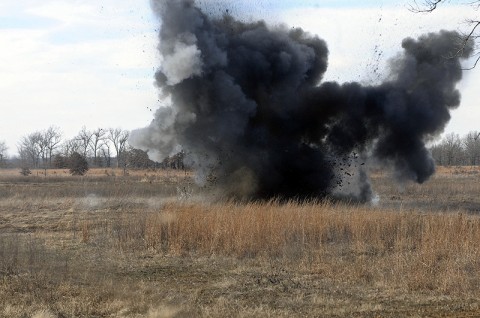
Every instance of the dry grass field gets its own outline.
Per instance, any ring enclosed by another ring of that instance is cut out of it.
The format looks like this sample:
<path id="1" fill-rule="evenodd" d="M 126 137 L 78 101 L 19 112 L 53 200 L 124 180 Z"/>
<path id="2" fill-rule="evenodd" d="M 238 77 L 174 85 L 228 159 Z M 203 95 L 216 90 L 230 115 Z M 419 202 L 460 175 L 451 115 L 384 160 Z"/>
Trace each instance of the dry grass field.
<path id="1" fill-rule="evenodd" d="M 471 167 L 440 168 L 438 174 L 424 185 L 396 184 L 386 172 L 373 172 L 372 182 L 379 197 L 378 205 L 363 205 L 334 202 L 220 202 L 194 185 L 191 173 L 172 171 L 131 171 L 125 176 L 122 170 L 102 169 L 90 171 L 86 177 L 72 177 L 65 171 L 34 171 L 30 177 L 21 177 L 17 170 L 0 170 L 0 317 L 313 317 L 480 317 L 480 169 Z"/>

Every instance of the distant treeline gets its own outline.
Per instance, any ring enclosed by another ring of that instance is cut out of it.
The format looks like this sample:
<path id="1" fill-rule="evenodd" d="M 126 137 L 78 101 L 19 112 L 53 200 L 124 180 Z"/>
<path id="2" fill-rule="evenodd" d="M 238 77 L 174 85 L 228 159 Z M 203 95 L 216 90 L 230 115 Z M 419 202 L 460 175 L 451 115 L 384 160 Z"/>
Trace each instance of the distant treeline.
<path id="1" fill-rule="evenodd" d="M 119 128 L 100 128 L 93 130 L 88 130 L 84 126 L 76 136 L 70 139 L 63 139 L 61 131 L 58 127 L 52 126 L 43 131 L 37 131 L 22 137 L 17 146 L 18 155 L 11 158 L 6 157 L 7 148 L 4 142 L 0 141 L 0 167 L 45 169 L 54 168 L 68 168 L 69 158 L 76 152 L 86 159 L 90 167 L 117 167 L 137 169 L 157 168 L 184 169 L 184 153 L 180 152 L 159 162 L 149 159 L 148 152 L 131 147 L 128 143 L 129 132 Z M 445 166 L 480 165 L 480 132 L 472 131 L 462 137 L 454 133 L 447 134 L 442 140 L 430 147 L 431 152 L 436 164 Z"/>
<path id="2" fill-rule="evenodd" d="M 158 162 L 151 160 L 146 151 L 134 148 L 128 144 L 129 132 L 120 128 L 98 128 L 94 130 L 89 130 L 83 127 L 76 136 L 70 139 L 64 139 L 58 127 L 52 126 L 45 130 L 34 132 L 22 137 L 17 144 L 18 155 L 10 158 L 6 157 L 7 148 L 4 142 L 0 141 L 0 167 L 45 169 L 69 167 L 69 161 L 73 154 L 79 154 L 86 159 L 90 167 L 116 167 L 137 169 L 156 168 L 184 169 L 182 152 Z"/>
<path id="3" fill-rule="evenodd" d="M 430 148 L 433 157 L 437 165 L 448 166 L 456 166 L 469 165 L 473 166 L 480 165 L 480 133 L 476 131 L 472 131 L 462 137 L 460 135 L 453 133 L 448 134 L 439 142 L 434 145 Z"/>

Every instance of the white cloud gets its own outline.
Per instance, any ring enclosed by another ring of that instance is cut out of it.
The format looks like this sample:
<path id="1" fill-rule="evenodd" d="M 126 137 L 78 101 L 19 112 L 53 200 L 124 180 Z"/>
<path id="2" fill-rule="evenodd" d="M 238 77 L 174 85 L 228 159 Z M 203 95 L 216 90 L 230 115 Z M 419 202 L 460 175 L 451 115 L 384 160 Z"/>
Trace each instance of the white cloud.
<path id="1" fill-rule="evenodd" d="M 153 84 L 153 76 L 156 64 L 156 23 L 148 20 L 151 16 L 148 0 L 132 9 L 131 3 L 127 1 L 48 1 L 24 1 L 25 6 L 1 4 L 0 9 L 15 11 L 16 15 L 30 15 L 54 19 L 56 23 L 40 27 L 32 27 L 16 25 L 1 30 L 0 35 L 0 100 L 2 111 L 0 122 L 0 140 L 7 140 L 11 155 L 16 152 L 16 143 L 23 135 L 55 125 L 60 126 L 67 137 L 73 137 L 83 125 L 90 127 L 121 127 L 131 129 L 142 126 L 149 122 L 154 115 L 147 108 L 154 109 L 157 102 L 157 92 Z M 77 36 L 84 30 L 97 29 L 100 35 Z M 70 35 L 74 41 L 58 41 L 58 35 L 63 33 L 67 39 Z"/>

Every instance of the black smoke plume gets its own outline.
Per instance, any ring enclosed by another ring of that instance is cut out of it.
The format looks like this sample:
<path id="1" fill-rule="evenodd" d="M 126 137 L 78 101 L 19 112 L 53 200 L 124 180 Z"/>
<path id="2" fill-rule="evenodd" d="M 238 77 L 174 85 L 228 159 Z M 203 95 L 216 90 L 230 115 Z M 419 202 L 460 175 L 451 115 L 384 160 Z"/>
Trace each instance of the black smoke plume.
<path id="1" fill-rule="evenodd" d="M 193 0 L 156 0 L 151 3 L 161 22 L 159 51 L 163 60 L 155 79 L 162 95 L 172 106 L 160 108 L 150 126 L 132 133 L 131 143 L 163 158 L 180 150 L 185 152 L 186 164 L 194 168 L 199 182 L 206 182 L 210 177 L 228 195 L 245 198 L 319 198 L 332 195 L 343 195 L 365 201 L 372 197 L 364 162 L 369 159 L 392 166 L 399 177 L 421 183 L 427 180 L 435 171 L 434 161 L 424 144 L 442 131 L 450 118 L 449 111 L 460 104 L 460 95 L 455 86 L 462 77 L 460 59 L 471 56 L 473 44 L 469 42 L 459 53 L 458 46 L 459 33 L 447 31 L 423 35 L 417 39 L 407 38 L 402 41 L 403 52 L 391 62 L 389 78 L 378 86 L 363 86 L 358 83 L 321 82 L 327 67 L 328 50 L 325 41 L 298 28 L 269 27 L 263 22 L 247 23 L 238 21 L 228 14 L 216 19 L 201 11 Z"/>

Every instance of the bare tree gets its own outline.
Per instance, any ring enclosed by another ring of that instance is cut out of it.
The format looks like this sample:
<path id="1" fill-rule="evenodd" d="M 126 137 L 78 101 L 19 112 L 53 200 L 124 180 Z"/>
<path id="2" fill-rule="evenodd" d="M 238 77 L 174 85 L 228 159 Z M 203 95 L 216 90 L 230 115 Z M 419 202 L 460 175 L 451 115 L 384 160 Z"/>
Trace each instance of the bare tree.
<path id="1" fill-rule="evenodd" d="M 78 139 L 77 138 L 73 138 L 64 142 L 61 147 L 62 148 L 62 152 L 64 157 L 69 157 L 75 152 L 81 152 L 81 145 Z"/>
<path id="2" fill-rule="evenodd" d="M 110 128 L 108 131 L 107 138 L 111 141 L 114 148 L 116 152 L 117 162 L 117 169 L 120 165 L 120 161 L 122 160 L 122 156 L 125 150 L 126 150 L 129 133 L 128 131 L 117 128 L 116 129 Z"/>
<path id="3" fill-rule="evenodd" d="M 111 145 L 109 141 L 105 139 L 100 147 L 100 152 L 103 158 L 104 158 L 105 166 L 107 167 L 111 167 Z"/>
<path id="4" fill-rule="evenodd" d="M 4 141 L 0 141 L 0 167 L 3 167 L 5 164 L 5 159 L 7 158 L 7 154 L 6 153 L 8 149 L 5 142 Z"/>
<path id="5" fill-rule="evenodd" d="M 38 168 L 40 164 L 40 160 L 44 155 L 45 150 L 44 146 L 42 133 L 38 132 L 35 132 L 23 137 L 18 144 L 18 152 L 22 161 L 24 165 L 30 165 L 34 167 L 34 168 Z"/>
<path id="6" fill-rule="evenodd" d="M 121 160 L 125 163 L 124 153 L 126 153 L 128 146 L 129 131 L 123 131 L 122 135 L 120 136 L 119 143 L 119 151 L 117 154 L 117 160 Z M 117 165 L 118 167 L 118 163 L 117 161 Z"/>
<path id="7" fill-rule="evenodd" d="M 439 143 L 432 146 L 430 149 L 431 154 L 434 159 L 436 164 L 441 166 L 446 165 L 445 150 L 443 143 Z"/>
<path id="8" fill-rule="evenodd" d="M 478 18 L 469 19 L 465 21 L 469 26 L 468 31 L 464 32 L 459 39 L 458 47 L 454 53 L 453 51 L 453 56 L 459 56 L 463 55 L 465 49 L 470 46 L 470 42 L 475 40 L 480 37 L 480 17 Z M 410 5 L 410 10 L 414 12 L 421 13 L 431 13 L 435 11 L 439 6 L 451 1 L 443 0 L 423 0 L 420 4 L 416 1 L 414 1 L 414 5 Z M 472 1 L 463 2 L 462 4 L 472 6 L 472 11 L 477 12 L 480 7 L 480 0 L 470 0 Z M 476 67 L 480 59 L 480 49 L 475 48 L 475 52 L 472 56 L 476 57 L 474 64 L 470 67 L 464 70 L 470 70 Z"/>
<path id="9" fill-rule="evenodd" d="M 92 132 L 92 137 L 89 145 L 93 155 L 93 163 L 98 166 L 98 154 L 103 141 L 106 137 L 106 135 L 107 131 L 105 129 L 99 128 Z"/>
<path id="10" fill-rule="evenodd" d="M 81 148 L 81 154 L 84 158 L 88 158 L 88 152 L 91 141 L 93 137 L 93 133 L 92 132 L 87 130 L 85 126 L 84 125 L 76 138 L 78 141 Z"/>
<path id="11" fill-rule="evenodd" d="M 474 132 L 469 132 L 463 139 L 463 144 L 465 151 L 466 156 L 468 160 L 468 164 L 471 165 L 478 165 L 480 160 L 480 133 L 476 131 L 472 131 Z"/>
<path id="12" fill-rule="evenodd" d="M 445 136 L 443 144 L 444 146 L 446 165 L 450 166 L 451 165 L 460 165 L 461 163 L 463 149 L 462 148 L 462 143 L 459 135 L 454 133 L 450 133 Z"/>
<path id="13" fill-rule="evenodd" d="M 40 152 L 41 162 L 41 167 L 42 169 L 43 167 L 45 176 L 47 175 L 48 155 L 48 140 L 47 142 L 45 131 L 44 133 L 43 131 L 38 133 L 39 137 L 38 141 L 39 140 L 38 144 Z"/>
<path id="14" fill-rule="evenodd" d="M 62 133 L 61 133 L 59 128 L 54 126 L 51 126 L 43 133 L 43 137 L 49 163 L 49 166 L 52 167 L 52 159 L 54 150 L 56 150 L 59 146 L 62 140 Z"/>

